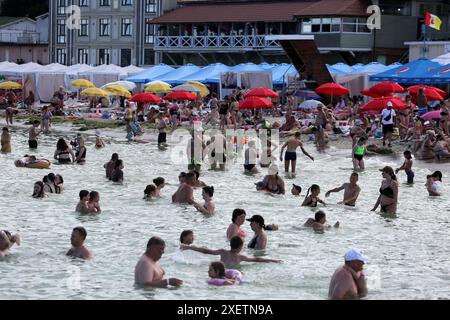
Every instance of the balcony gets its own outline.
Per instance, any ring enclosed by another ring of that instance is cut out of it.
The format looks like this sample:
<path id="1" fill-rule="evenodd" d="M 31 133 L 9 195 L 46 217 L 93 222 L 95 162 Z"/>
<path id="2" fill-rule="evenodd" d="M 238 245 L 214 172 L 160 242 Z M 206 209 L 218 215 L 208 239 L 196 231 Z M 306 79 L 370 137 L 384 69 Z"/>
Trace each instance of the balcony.
<path id="1" fill-rule="evenodd" d="M 282 49 L 277 42 L 278 41 L 266 39 L 265 35 L 250 36 L 240 35 L 235 35 L 231 36 L 155 36 L 155 50 L 160 51 L 172 51 L 181 50 L 179 51 L 193 50 L 198 51 L 199 49 L 210 50 L 244 51 L 255 50 L 264 50 L 281 51 Z"/>
<path id="2" fill-rule="evenodd" d="M 40 34 L 36 32 L 13 31 L 0 31 L 0 43 L 4 43 L 27 44 L 41 44 L 46 43 L 40 39 Z"/>

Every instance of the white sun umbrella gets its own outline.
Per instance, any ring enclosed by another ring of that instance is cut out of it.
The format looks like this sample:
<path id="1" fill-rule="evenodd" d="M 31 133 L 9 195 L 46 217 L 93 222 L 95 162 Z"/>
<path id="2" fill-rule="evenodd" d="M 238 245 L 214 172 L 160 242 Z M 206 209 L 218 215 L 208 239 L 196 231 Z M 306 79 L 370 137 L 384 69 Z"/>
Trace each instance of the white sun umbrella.
<path id="1" fill-rule="evenodd" d="M 183 85 L 180 85 L 175 87 L 170 90 L 175 91 L 182 91 L 195 92 L 197 93 L 202 91 L 198 88 L 192 85 L 186 84 Z"/>
<path id="2" fill-rule="evenodd" d="M 146 87 L 153 85 L 162 85 L 172 87 L 171 85 L 163 81 L 157 80 L 149 82 L 144 85 Z"/>
<path id="3" fill-rule="evenodd" d="M 323 103 L 319 101 L 315 100 L 308 100 L 306 101 L 305 101 L 299 105 L 298 109 L 305 110 L 317 109 L 318 104 L 323 106 Z"/>
<path id="4" fill-rule="evenodd" d="M 136 84 L 132 82 L 128 81 L 117 81 L 115 82 L 109 83 L 101 87 L 102 89 L 108 86 L 113 85 L 118 85 L 123 87 L 130 91 L 134 91 L 132 90 L 136 89 Z"/>

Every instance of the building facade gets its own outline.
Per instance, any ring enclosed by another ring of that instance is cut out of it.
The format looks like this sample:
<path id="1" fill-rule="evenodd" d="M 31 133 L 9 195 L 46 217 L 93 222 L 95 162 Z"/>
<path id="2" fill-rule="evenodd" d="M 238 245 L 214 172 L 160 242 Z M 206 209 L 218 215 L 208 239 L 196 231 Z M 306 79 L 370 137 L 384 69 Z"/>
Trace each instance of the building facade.
<path id="1" fill-rule="evenodd" d="M 50 2 L 50 19 L 51 19 L 49 36 L 50 50 L 50 61 L 70 65 L 81 63 L 92 65 L 113 64 L 124 66 L 133 65 L 145 66 L 152 65 L 159 59 L 154 50 L 154 25 L 150 24 L 151 20 L 162 14 L 163 12 L 176 4 L 176 0 L 56 0 Z M 69 6 L 79 6 L 79 19 L 74 19 L 76 12 Z"/>

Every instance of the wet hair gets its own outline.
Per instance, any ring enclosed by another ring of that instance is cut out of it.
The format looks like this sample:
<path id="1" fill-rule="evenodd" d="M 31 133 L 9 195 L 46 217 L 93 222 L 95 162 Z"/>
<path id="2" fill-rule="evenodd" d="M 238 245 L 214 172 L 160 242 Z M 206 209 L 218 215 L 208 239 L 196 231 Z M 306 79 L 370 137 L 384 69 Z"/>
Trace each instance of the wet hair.
<path id="1" fill-rule="evenodd" d="M 60 138 L 57 143 L 57 150 L 63 151 L 67 149 L 68 147 L 67 142 L 62 138 Z"/>
<path id="2" fill-rule="evenodd" d="M 184 172 L 182 172 L 179 174 L 179 178 L 185 178 L 186 177 L 186 173 Z"/>
<path id="3" fill-rule="evenodd" d="M 44 193 L 44 183 L 42 181 L 38 181 L 34 183 L 38 185 L 39 185 L 41 189 L 39 193 L 37 194 L 33 192 L 33 197 L 42 197 Z"/>
<path id="4" fill-rule="evenodd" d="M 82 199 L 90 194 L 89 191 L 85 190 L 81 190 L 79 194 L 80 200 L 82 200 Z"/>
<path id="5" fill-rule="evenodd" d="M 118 169 L 122 164 L 123 166 L 123 160 L 119 160 L 121 159 L 117 160 L 116 159 L 115 165 L 115 169 Z"/>
<path id="6" fill-rule="evenodd" d="M 113 153 L 111 159 L 111 160 L 115 161 L 119 160 L 119 155 L 117 153 Z"/>
<path id="7" fill-rule="evenodd" d="M 225 267 L 223 263 L 219 261 L 220 262 L 212 262 L 210 265 L 210 266 L 218 275 L 221 278 L 225 277 Z"/>
<path id="8" fill-rule="evenodd" d="M 412 155 L 411 157 L 411 151 L 407 150 L 406 151 L 405 150 L 403 154 L 407 159 L 411 159 Z"/>
<path id="9" fill-rule="evenodd" d="M 159 237 L 153 237 L 148 241 L 147 245 L 147 249 L 149 249 L 153 246 L 157 245 L 161 245 L 165 246 L 165 244 L 164 240 Z"/>
<path id="10" fill-rule="evenodd" d="M 56 177 L 58 177 L 60 181 L 60 184 L 63 184 L 64 182 L 64 181 L 63 177 L 59 174 L 57 174 Z"/>
<path id="11" fill-rule="evenodd" d="M 357 172 L 353 172 L 351 175 L 351 176 L 359 178 L 359 174 Z"/>
<path id="12" fill-rule="evenodd" d="M 87 232 L 85 228 L 81 227 L 77 227 L 72 230 L 74 231 L 78 231 L 76 232 L 80 233 L 83 238 L 83 240 L 85 240 L 87 236 Z"/>
<path id="13" fill-rule="evenodd" d="M 184 242 L 184 238 L 191 234 L 193 234 L 193 231 L 191 230 L 185 230 L 181 233 L 180 238 L 180 243 L 185 244 Z"/>
<path id="14" fill-rule="evenodd" d="M 300 137 L 301 135 L 301 133 L 300 132 L 296 132 L 295 135 L 295 137 Z"/>
<path id="15" fill-rule="evenodd" d="M 9 132 L 9 129 L 7 127 L 3 127 L 2 131 L 6 131 Z"/>
<path id="16" fill-rule="evenodd" d="M 39 125 L 40 123 L 40 121 L 38 120 L 34 120 L 33 123 L 33 125 Z"/>
<path id="17" fill-rule="evenodd" d="M 91 191 L 89 195 L 91 199 L 96 197 L 99 196 L 99 192 L 95 191 Z"/>
<path id="18" fill-rule="evenodd" d="M 195 177 L 196 175 L 192 172 L 190 172 L 186 174 L 185 179 L 188 180 L 189 180 Z"/>
<path id="19" fill-rule="evenodd" d="M 152 184 L 150 185 L 148 185 L 144 191 L 144 194 L 148 196 L 152 193 L 156 191 L 156 186 Z"/>
<path id="20" fill-rule="evenodd" d="M 238 208 L 233 211 L 232 217 L 232 221 L 233 223 L 236 222 L 237 217 L 241 216 L 242 215 L 246 215 L 246 213 L 244 209 L 240 209 Z"/>
<path id="21" fill-rule="evenodd" d="M 203 188 L 203 192 L 204 191 L 211 197 L 213 197 L 214 193 L 214 187 L 212 186 L 207 186 Z"/>
<path id="22" fill-rule="evenodd" d="M 311 193 L 316 190 L 320 190 L 320 186 L 316 185 L 318 184 L 313 184 L 308 190 L 306 197 L 308 197 L 310 193 L 311 191 Z"/>
<path id="23" fill-rule="evenodd" d="M 163 184 L 164 184 L 165 180 L 164 178 L 160 177 L 159 177 L 155 179 L 154 178 L 153 182 L 156 186 L 157 187 L 158 187 Z"/>
<path id="24" fill-rule="evenodd" d="M 429 175 L 427 175 L 427 179 L 432 178 L 439 178 L 437 179 L 442 180 L 442 172 L 440 171 L 435 171 L 433 174 Z"/>
<path id="25" fill-rule="evenodd" d="M 234 236 L 230 241 L 230 246 L 232 250 L 235 249 L 237 249 L 243 246 L 244 243 L 242 239 L 238 236 Z"/>
<path id="26" fill-rule="evenodd" d="M 48 179 L 49 182 L 53 182 L 54 184 L 55 180 L 56 177 L 54 173 L 51 173 L 47 175 Z"/>
<path id="27" fill-rule="evenodd" d="M 326 215 L 323 211 L 319 210 L 321 211 L 317 211 L 315 214 L 315 221 L 318 222 L 323 218 L 327 217 L 326 216 Z"/>
<path id="28" fill-rule="evenodd" d="M 49 181 L 48 176 L 44 176 L 43 179 L 43 183 L 47 183 Z"/>

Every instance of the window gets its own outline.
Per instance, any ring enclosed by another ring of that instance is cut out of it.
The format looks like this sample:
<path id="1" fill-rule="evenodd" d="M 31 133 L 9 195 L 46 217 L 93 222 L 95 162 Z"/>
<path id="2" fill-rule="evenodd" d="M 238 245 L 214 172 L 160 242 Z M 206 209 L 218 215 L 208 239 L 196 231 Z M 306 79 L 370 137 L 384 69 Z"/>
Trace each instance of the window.
<path id="1" fill-rule="evenodd" d="M 302 24 L 302 33 L 336 33 L 341 31 L 341 18 L 310 18 L 308 19 L 303 19 Z"/>
<path id="2" fill-rule="evenodd" d="M 66 42 L 66 20 L 64 19 L 58 19 L 57 22 L 57 43 L 60 44 L 65 44 Z"/>
<path id="3" fill-rule="evenodd" d="M 156 13 L 156 0 L 145 0 L 145 13 Z"/>
<path id="4" fill-rule="evenodd" d="M 78 49 L 78 63 L 83 64 L 89 64 L 89 49 L 83 48 L 82 49 Z"/>
<path id="5" fill-rule="evenodd" d="M 111 1 L 109 0 L 100 0 L 100 3 L 99 3 L 101 7 L 108 6 L 112 5 L 111 4 Z"/>
<path id="6" fill-rule="evenodd" d="M 57 48 L 56 51 L 56 62 L 60 64 L 64 65 L 66 64 L 67 54 L 67 49 L 63 48 Z"/>
<path id="7" fill-rule="evenodd" d="M 154 26 L 151 24 L 150 23 L 151 19 L 146 19 L 145 32 L 145 43 L 148 44 L 153 44 L 154 42 Z"/>
<path id="8" fill-rule="evenodd" d="M 99 35 L 102 36 L 109 36 L 110 34 L 110 23 L 109 19 L 105 18 L 107 19 L 99 19 Z"/>
<path id="9" fill-rule="evenodd" d="M 78 34 L 80 37 L 84 37 L 89 36 L 89 19 L 80 19 L 80 28 Z"/>
<path id="10" fill-rule="evenodd" d="M 144 52 L 144 65 L 154 65 L 155 61 L 154 62 L 155 58 L 154 51 L 151 49 L 145 49 Z"/>
<path id="11" fill-rule="evenodd" d="M 131 65 L 131 49 L 121 49 L 121 67 L 125 67 Z"/>
<path id="12" fill-rule="evenodd" d="M 132 6 L 133 4 L 133 0 L 122 0 L 121 4 L 123 5 L 121 6 Z"/>
<path id="13" fill-rule="evenodd" d="M 132 36 L 132 19 L 130 18 L 123 18 L 122 21 L 122 36 Z"/>
<path id="14" fill-rule="evenodd" d="M 110 56 L 111 50 L 109 49 L 99 49 L 98 52 L 98 62 L 100 65 L 105 64 L 110 64 Z"/>
<path id="15" fill-rule="evenodd" d="M 61 15 L 67 14 L 66 13 L 66 9 L 67 5 L 66 0 L 58 0 L 57 5 L 57 13 Z"/>
<path id="16" fill-rule="evenodd" d="M 79 0 L 78 3 L 79 7 L 89 7 L 89 0 Z"/>
<path id="17" fill-rule="evenodd" d="M 372 33 L 370 32 L 372 31 L 367 28 L 367 19 L 365 18 L 343 18 L 343 32 L 346 33 Z"/>

